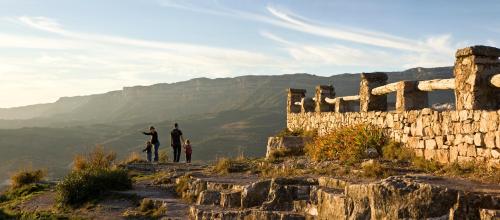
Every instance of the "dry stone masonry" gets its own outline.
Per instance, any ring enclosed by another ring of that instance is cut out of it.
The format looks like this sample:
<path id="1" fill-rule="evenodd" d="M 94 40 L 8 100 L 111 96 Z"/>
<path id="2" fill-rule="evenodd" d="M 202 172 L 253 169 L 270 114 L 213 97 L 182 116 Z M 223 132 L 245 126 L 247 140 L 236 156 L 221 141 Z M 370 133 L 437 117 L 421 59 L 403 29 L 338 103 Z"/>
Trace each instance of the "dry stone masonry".
<path id="1" fill-rule="evenodd" d="M 343 101 L 343 97 L 335 97 L 334 87 L 328 86 L 317 86 L 314 100 L 305 97 L 306 90 L 288 89 L 287 129 L 293 130 L 317 130 L 320 135 L 324 135 L 342 126 L 364 123 L 374 124 L 387 130 L 393 139 L 402 143 L 407 147 L 413 149 L 417 155 L 443 163 L 475 161 L 485 163 L 491 166 L 500 167 L 500 90 L 495 84 L 496 80 L 500 73 L 500 49 L 486 46 L 473 46 L 457 50 L 454 71 L 455 79 L 440 79 L 420 82 L 416 81 L 404 81 L 387 84 L 388 76 L 384 73 L 362 73 L 359 94 L 359 112 L 353 112 L 352 101 Z M 454 89 L 455 95 L 456 110 L 448 111 L 436 111 L 429 108 L 428 93 L 437 89 Z M 387 93 L 396 92 L 396 102 L 395 111 L 387 111 Z"/>

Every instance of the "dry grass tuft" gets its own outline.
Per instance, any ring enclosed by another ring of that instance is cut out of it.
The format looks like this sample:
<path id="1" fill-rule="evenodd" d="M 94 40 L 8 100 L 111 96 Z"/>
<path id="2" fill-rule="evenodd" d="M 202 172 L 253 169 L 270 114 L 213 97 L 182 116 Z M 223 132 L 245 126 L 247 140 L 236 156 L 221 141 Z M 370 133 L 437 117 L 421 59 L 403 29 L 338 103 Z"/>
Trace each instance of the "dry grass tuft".
<path id="1" fill-rule="evenodd" d="M 78 171 L 88 169 L 95 169 L 100 168 L 104 169 L 111 168 L 114 163 L 116 159 L 116 153 L 112 151 L 105 152 L 104 147 L 97 145 L 91 152 L 86 155 L 79 154 L 74 157 L 73 164 L 73 170 Z"/>
<path id="2" fill-rule="evenodd" d="M 15 173 L 10 177 L 11 183 L 11 187 L 13 188 L 17 188 L 31 184 L 41 182 L 46 176 L 46 171 L 38 169 L 35 170 L 30 168 L 23 168 Z"/>
<path id="3" fill-rule="evenodd" d="M 127 158 L 124 163 L 126 164 L 130 164 L 137 163 L 148 162 L 142 158 L 140 154 L 136 152 L 132 152 Z"/>

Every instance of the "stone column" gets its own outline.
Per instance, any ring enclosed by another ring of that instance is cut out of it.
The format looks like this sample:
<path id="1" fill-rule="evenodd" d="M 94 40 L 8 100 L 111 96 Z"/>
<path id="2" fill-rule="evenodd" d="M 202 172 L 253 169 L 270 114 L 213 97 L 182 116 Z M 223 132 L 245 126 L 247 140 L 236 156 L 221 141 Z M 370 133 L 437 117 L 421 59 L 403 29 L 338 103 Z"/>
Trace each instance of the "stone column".
<path id="1" fill-rule="evenodd" d="M 346 101 L 344 100 L 340 97 L 339 96 L 336 100 L 335 108 L 335 112 L 355 112 L 354 105 L 358 103 L 358 101 Z"/>
<path id="2" fill-rule="evenodd" d="M 454 68 L 455 84 L 455 88 L 456 110 L 489 109 L 496 109 L 500 108 L 500 89 L 490 85 L 490 78 L 495 74 L 500 73 L 500 63 L 499 59 L 500 53 L 500 49 L 486 46 L 473 46 L 457 50 L 456 55 L 456 59 Z"/>
<path id="3" fill-rule="evenodd" d="M 334 110 L 334 106 L 330 104 L 325 101 L 325 98 L 333 98 L 335 97 L 335 93 L 334 89 L 332 85 L 319 85 L 316 87 L 315 102 L 315 111 L 318 112 L 330 112 Z"/>
<path id="4" fill-rule="evenodd" d="M 418 81 L 401 81 L 397 83 L 396 100 L 396 111 L 416 110 L 428 107 L 428 92 L 418 90 Z"/>
<path id="5" fill-rule="evenodd" d="M 387 95 L 382 95 L 376 96 L 371 94 L 371 89 L 387 84 L 387 78 L 388 80 L 387 74 L 379 72 L 373 73 L 362 73 L 361 76 L 360 89 L 359 93 L 360 101 L 360 112 L 375 111 L 387 111 Z"/>
<path id="6" fill-rule="evenodd" d="M 305 96 L 306 90 L 302 89 L 296 89 L 290 88 L 286 91 L 288 92 L 287 105 L 287 113 L 300 113 L 301 111 L 301 106 L 295 105 L 296 102 L 301 102 L 302 98 L 306 97 Z"/>

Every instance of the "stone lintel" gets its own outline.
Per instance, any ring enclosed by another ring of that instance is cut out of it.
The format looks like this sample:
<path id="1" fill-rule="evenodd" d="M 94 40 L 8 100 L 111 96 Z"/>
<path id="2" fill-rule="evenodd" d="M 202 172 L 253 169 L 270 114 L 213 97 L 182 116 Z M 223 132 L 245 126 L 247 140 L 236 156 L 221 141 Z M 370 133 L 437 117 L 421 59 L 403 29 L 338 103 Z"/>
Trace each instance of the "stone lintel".
<path id="1" fill-rule="evenodd" d="M 477 46 L 473 46 L 460 49 L 457 50 L 456 55 L 457 59 L 459 57 L 474 55 L 477 56 L 496 57 L 500 57 L 500 49 L 498 48 L 487 46 L 479 45 L 475 45 Z"/>

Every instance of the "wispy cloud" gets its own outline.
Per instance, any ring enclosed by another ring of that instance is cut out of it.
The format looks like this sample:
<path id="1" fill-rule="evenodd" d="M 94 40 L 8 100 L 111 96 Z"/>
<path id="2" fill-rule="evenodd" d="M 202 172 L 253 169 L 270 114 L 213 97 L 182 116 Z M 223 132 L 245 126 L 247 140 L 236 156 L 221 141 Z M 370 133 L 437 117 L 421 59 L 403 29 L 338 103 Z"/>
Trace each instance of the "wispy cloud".
<path id="1" fill-rule="evenodd" d="M 15 97 L 9 96 L 0 96 L 0 103 L 9 103 L 8 106 L 24 105 L 34 102 L 45 102 L 54 101 L 61 96 L 89 94 L 103 92 L 127 86 L 142 84 L 151 84 L 161 82 L 173 82 L 202 76 L 209 77 L 224 77 L 251 74 L 287 73 L 288 64 L 281 58 L 253 51 L 178 42 L 154 41 L 111 35 L 107 35 L 75 31 L 65 27 L 54 19 L 43 17 L 32 17 L 25 16 L 8 19 L 29 28 L 32 34 L 0 33 L 0 48 L 10 49 L 0 53 L 0 75 L 2 79 L 0 83 L 0 93 L 5 94 L 14 89 L 18 90 Z M 8 52 L 12 49 L 25 49 L 22 53 Z M 45 91 L 34 95 L 33 90 Z"/>

